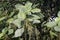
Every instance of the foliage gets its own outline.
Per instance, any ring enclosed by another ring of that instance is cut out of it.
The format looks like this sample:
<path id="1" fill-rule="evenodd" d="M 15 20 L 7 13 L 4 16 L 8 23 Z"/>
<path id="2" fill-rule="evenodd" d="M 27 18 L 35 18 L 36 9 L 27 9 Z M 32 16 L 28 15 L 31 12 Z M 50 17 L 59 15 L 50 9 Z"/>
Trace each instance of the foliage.
<path id="1" fill-rule="evenodd" d="M 30 39 L 35 40 L 36 39 L 37 40 L 41 40 L 39 39 L 44 40 L 49 40 L 49 38 L 53 38 L 50 40 L 53 40 L 55 36 L 56 38 L 58 35 L 56 34 L 60 33 L 60 11 L 58 11 L 54 9 L 56 7 L 53 8 L 52 6 L 56 5 L 55 4 L 51 6 L 50 2 L 52 1 L 48 0 L 50 1 L 46 0 L 48 1 L 44 0 L 37 0 L 39 1 L 35 0 L 20 0 L 14 1 L 16 0 L 6 1 L 8 0 L 4 1 L 6 0 L 0 2 L 0 40 L 17 40 L 15 39 L 19 40 L 23 39 L 21 40 L 32 40 Z M 52 2 L 55 3 L 55 1 Z M 28 38 L 26 37 L 29 36 Z"/>
<path id="2" fill-rule="evenodd" d="M 60 10 L 58 13 L 58 17 L 54 18 L 54 21 L 49 22 L 48 21 L 46 25 L 48 26 L 46 27 L 54 28 L 55 31 L 60 32 L 60 19 L 59 14 L 60 16 Z"/>
<path id="3" fill-rule="evenodd" d="M 6 15 L 4 17 L 2 17 L 0 19 L 1 22 L 3 23 L 2 21 L 7 20 L 5 21 L 6 24 L 4 25 L 5 26 L 1 33 L 0 33 L 0 39 L 4 39 L 4 37 L 5 35 L 9 35 L 9 36 L 12 35 L 11 38 L 19 37 L 22 36 L 22 34 L 23 34 L 25 29 L 24 28 L 26 27 L 24 25 L 27 25 L 25 24 L 27 22 L 31 23 L 33 26 L 35 23 L 40 23 L 40 19 L 42 19 L 45 16 L 43 14 L 41 14 L 41 10 L 39 8 L 36 8 L 36 7 L 33 8 L 32 6 L 34 6 L 34 5 L 32 5 L 32 3 L 30 2 L 26 2 L 25 5 L 22 5 L 22 4 L 16 4 L 15 7 L 12 12 L 10 12 L 10 14 L 8 15 L 8 13 L 9 11 L 8 10 L 5 10 L 6 11 L 7 16 Z M 16 14 L 15 16 L 14 14 Z M 5 25 L 7 25 L 6 27 Z M 8 12 L 7 12 L 8 11 Z M 17 13 L 16 13 L 17 12 Z M 14 16 L 13 15 L 14 15 Z M 12 17 L 13 16 L 13 17 Z M 27 20 L 27 21 L 26 20 Z M 13 35 L 14 34 L 14 35 Z"/>

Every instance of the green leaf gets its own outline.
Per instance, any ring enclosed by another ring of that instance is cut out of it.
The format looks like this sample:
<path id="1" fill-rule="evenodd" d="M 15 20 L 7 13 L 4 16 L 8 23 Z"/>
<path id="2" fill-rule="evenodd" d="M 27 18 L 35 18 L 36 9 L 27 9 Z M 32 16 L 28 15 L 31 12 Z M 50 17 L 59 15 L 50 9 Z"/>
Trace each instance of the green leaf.
<path id="1" fill-rule="evenodd" d="M 31 12 L 34 13 L 40 12 L 41 10 L 37 8 L 33 9 L 32 8 Z"/>
<path id="2" fill-rule="evenodd" d="M 58 26 L 60 27 L 60 22 L 58 22 Z"/>
<path id="3" fill-rule="evenodd" d="M 60 18 L 58 17 L 57 18 L 56 16 L 55 21 L 57 24 L 60 20 Z"/>
<path id="4" fill-rule="evenodd" d="M 38 23 L 40 23 L 40 20 L 33 20 L 33 24 Z"/>
<path id="5" fill-rule="evenodd" d="M 19 19 L 17 19 L 12 22 L 14 24 L 19 28 L 21 28 L 21 20 Z"/>
<path id="6" fill-rule="evenodd" d="M 28 16 L 28 20 L 31 21 L 33 21 L 33 23 L 39 23 L 41 22 L 37 19 L 40 19 L 40 16 L 35 14 L 36 15 L 32 14 L 31 16 Z"/>
<path id="7" fill-rule="evenodd" d="M 7 16 L 0 18 L 0 21 L 4 20 L 6 17 Z"/>
<path id="8" fill-rule="evenodd" d="M 3 35 L 4 33 L 5 35 L 8 30 L 8 28 L 6 26 L 2 31 Z"/>
<path id="9" fill-rule="evenodd" d="M 51 31 L 50 30 L 50 34 L 52 38 L 55 36 L 59 36 L 57 34 Z"/>
<path id="10" fill-rule="evenodd" d="M 48 27 L 52 27 L 56 26 L 56 24 L 53 20 L 53 22 L 47 22 L 46 25 Z"/>
<path id="11" fill-rule="evenodd" d="M 56 26 L 55 28 L 54 26 L 54 30 L 58 32 L 60 32 L 60 27 Z"/>
<path id="12" fill-rule="evenodd" d="M 32 3 L 28 1 L 25 5 L 27 8 L 29 6 L 31 9 Z"/>
<path id="13" fill-rule="evenodd" d="M 12 34 L 14 31 L 13 29 L 9 29 L 8 31 L 8 35 Z"/>
<path id="14" fill-rule="evenodd" d="M 17 29 L 15 32 L 15 33 L 14 37 L 18 37 L 22 36 L 23 32 L 24 32 L 24 28 L 20 28 L 22 29 Z"/>
<path id="15" fill-rule="evenodd" d="M 0 39 L 5 35 L 2 33 L 0 33 Z"/>
<path id="16" fill-rule="evenodd" d="M 26 14 L 24 13 L 20 13 L 19 11 L 18 17 L 19 19 L 24 20 L 26 18 Z"/>
<path id="17" fill-rule="evenodd" d="M 27 12 L 31 11 L 32 7 L 32 3 L 31 2 L 27 2 L 25 5 L 26 9 Z"/>
<path id="18" fill-rule="evenodd" d="M 32 15 L 32 13 L 30 12 L 25 13 L 28 15 Z"/>
<path id="19" fill-rule="evenodd" d="M 0 39 L 6 34 L 8 29 L 7 28 L 6 26 L 2 31 L 2 33 L 0 33 Z"/>
<path id="20" fill-rule="evenodd" d="M 41 18 L 37 15 L 34 15 L 32 14 L 33 17 L 31 18 L 35 20 L 35 19 L 39 19 Z"/>
<path id="21" fill-rule="evenodd" d="M 11 23 L 15 20 L 12 18 L 11 18 L 7 20 L 7 23 Z"/>
<path id="22" fill-rule="evenodd" d="M 3 30 L 2 28 L 2 33 L 0 33 L 0 39 L 2 39 L 5 35 L 7 33 L 8 29 L 6 26 Z"/>
<path id="23" fill-rule="evenodd" d="M 36 5 L 35 3 L 32 7 L 32 8 L 36 8 L 39 4 L 38 2 Z"/>
<path id="24" fill-rule="evenodd" d="M 29 18 L 28 19 L 29 21 L 33 21 L 33 19 Z"/>
<path id="25" fill-rule="evenodd" d="M 10 12 L 12 13 L 8 16 L 11 17 L 13 16 L 15 12 L 13 11 L 14 12 Z"/>
<path id="26" fill-rule="evenodd" d="M 58 17 L 60 17 L 60 10 L 58 13 Z"/>
<path id="27" fill-rule="evenodd" d="M 16 4 L 15 7 L 17 10 L 22 10 L 19 8 L 23 8 L 24 6 L 20 4 Z"/>
<path id="28" fill-rule="evenodd" d="M 19 10 L 20 14 L 22 12 L 23 13 L 27 11 L 26 9 L 27 9 L 24 5 L 18 4 L 17 5 L 16 3 L 15 8 Z"/>

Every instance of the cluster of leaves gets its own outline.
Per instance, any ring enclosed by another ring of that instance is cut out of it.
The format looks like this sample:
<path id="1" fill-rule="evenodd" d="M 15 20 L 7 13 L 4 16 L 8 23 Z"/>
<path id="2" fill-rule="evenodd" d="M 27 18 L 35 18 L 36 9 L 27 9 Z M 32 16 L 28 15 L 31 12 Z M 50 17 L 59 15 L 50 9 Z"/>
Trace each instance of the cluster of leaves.
<path id="1" fill-rule="evenodd" d="M 54 20 L 52 21 L 50 21 L 46 23 L 47 27 L 54 28 L 55 31 L 60 32 L 60 15 L 59 17 L 60 13 L 60 10 L 58 13 L 58 17 L 54 18 Z"/>
<path id="2" fill-rule="evenodd" d="M 15 34 L 11 36 L 11 38 L 19 37 L 22 36 L 23 32 L 24 32 L 24 27 L 25 27 L 26 20 L 29 21 L 29 23 L 31 23 L 33 26 L 35 23 L 40 23 L 40 19 L 42 19 L 45 16 L 43 14 L 41 14 L 41 10 L 39 8 L 33 7 L 34 5 L 33 6 L 31 2 L 27 2 L 23 6 L 22 4 L 17 4 L 15 5 L 15 9 L 12 10 L 12 12 L 10 12 L 10 14 L 8 14 L 9 12 L 7 12 L 8 10 L 5 10 L 4 13 L 7 15 L 4 15 L 4 16 L 0 17 L 0 22 L 2 22 L 3 25 L 3 22 L 7 23 L 4 25 L 6 27 L 2 28 L 2 30 L 1 30 L 2 32 L 0 32 L 0 39 L 4 39 L 5 35 L 11 35 L 11 34 Z M 1 12 L 1 10 L 0 11 Z M 15 14 L 17 14 L 15 15 Z M 4 21 L 2 22 L 2 21 Z M 1 14 L 1 13 L 0 13 Z M 13 16 L 14 15 L 14 16 Z"/>
<path id="3" fill-rule="evenodd" d="M 53 35 L 57 36 L 55 32 L 54 34 L 53 30 L 57 32 L 60 32 L 60 10 L 57 15 L 57 17 L 53 18 L 52 21 L 47 22 L 45 25 L 46 26 L 51 29 L 50 34 L 52 34 L 53 33 Z M 52 32 L 52 33 L 51 33 L 51 32 Z"/>

